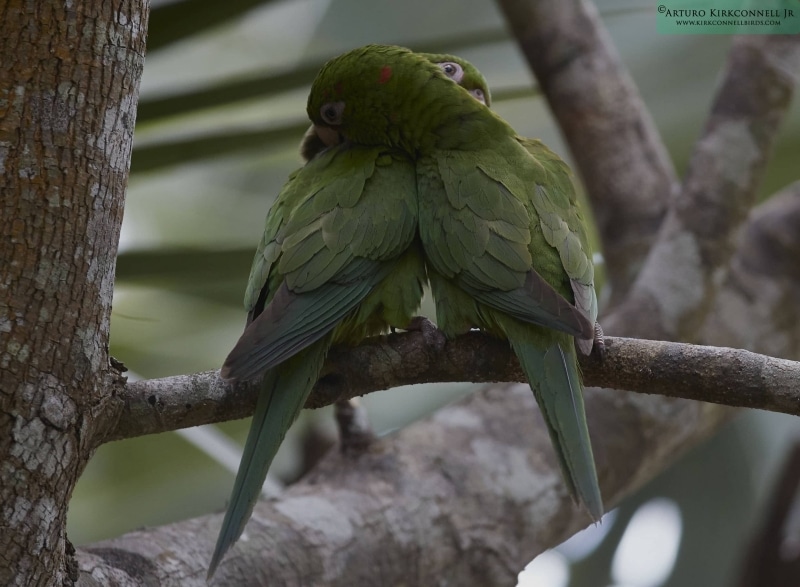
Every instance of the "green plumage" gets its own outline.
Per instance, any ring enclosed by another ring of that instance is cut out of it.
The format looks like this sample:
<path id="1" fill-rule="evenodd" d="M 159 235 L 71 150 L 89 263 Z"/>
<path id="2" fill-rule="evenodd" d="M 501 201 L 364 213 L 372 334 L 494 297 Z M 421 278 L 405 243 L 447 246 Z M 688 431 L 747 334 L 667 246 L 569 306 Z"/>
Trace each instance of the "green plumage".
<path id="1" fill-rule="evenodd" d="M 595 520 L 603 513 L 585 417 L 574 342 L 586 353 L 591 349 L 597 309 L 590 252 L 568 167 L 541 142 L 522 138 L 486 107 L 491 99 L 484 79 L 470 63 L 448 55 L 415 54 L 404 48 L 373 45 L 357 49 L 326 63 L 314 82 L 306 108 L 312 123 L 300 150 L 309 163 L 291 176 L 268 214 L 265 231 L 254 260 L 245 298 L 249 324 L 220 371 L 226 379 L 252 379 L 266 372 L 237 479 L 209 571 L 209 577 L 243 529 L 283 436 L 302 408 L 332 344 L 353 344 L 390 326 L 406 327 L 419 306 L 426 271 L 436 303 L 438 325 L 449 338 L 476 327 L 508 340 L 520 360 L 544 416 L 568 487 L 575 500 L 582 500 Z"/>
<path id="2" fill-rule="evenodd" d="M 486 110 L 483 124 L 475 125 L 473 137 L 462 137 L 462 144 L 448 150 L 436 150 L 418 160 L 417 170 L 420 186 L 420 228 L 433 294 L 437 304 L 437 323 L 449 338 L 476 327 L 509 340 L 527 376 L 544 417 L 566 483 L 575 501 L 583 501 L 594 520 L 602 517 L 603 509 L 583 406 L 582 387 L 573 340 L 584 353 L 591 352 L 597 311 L 591 255 L 584 221 L 578 207 L 569 167 L 540 141 L 518 137 L 509 126 Z M 481 74 L 467 62 L 448 56 L 429 56 L 432 62 L 455 61 L 464 69 L 459 83 L 467 89 L 486 86 Z"/>
<path id="3" fill-rule="evenodd" d="M 287 431 L 299 413 L 317 379 L 328 349 L 335 343 L 353 344 L 390 326 L 405 327 L 419 306 L 425 274 L 416 234 L 417 204 L 414 166 L 403 154 L 385 148 L 341 145 L 328 150 L 291 176 L 268 214 L 264 236 L 255 255 L 245 298 L 249 325 L 226 360 L 221 373 L 226 379 L 249 380 L 266 371 L 242 460 L 209 571 L 211 577 L 228 548 L 238 539 L 251 513 L 271 463 Z"/>
<path id="4" fill-rule="evenodd" d="M 596 312 L 591 261 L 581 219 L 565 188 L 569 178 L 564 167 L 537 160 L 516 141 L 498 144 L 491 149 L 477 152 L 440 152 L 418 160 L 419 191 L 429 195 L 420 201 L 420 232 L 428 263 L 428 273 L 437 307 L 437 325 L 451 338 L 474 326 L 508 339 L 519 358 L 542 410 L 567 484 L 575 498 L 584 502 L 595 520 L 602 516 L 602 506 L 583 407 L 582 389 L 572 337 L 590 349 Z"/>
<path id="5" fill-rule="evenodd" d="M 455 71 L 449 72 L 443 70 L 446 76 L 468 91 L 472 96 L 487 107 L 491 107 L 491 97 L 489 88 L 485 79 L 478 69 L 468 61 L 454 55 L 446 54 L 418 53 L 428 61 L 437 65 L 441 68 L 447 63 L 456 64 L 458 67 Z"/>
<path id="6" fill-rule="evenodd" d="M 603 510 L 583 404 L 581 380 L 572 339 L 557 331 L 575 335 L 574 342 L 583 353 L 591 352 L 598 309 L 590 249 L 584 220 L 578 206 L 569 166 L 539 140 L 520 137 L 506 125 L 486 115 L 486 125 L 460 147 L 457 154 L 440 152 L 418 162 L 421 202 L 420 225 L 440 327 L 451 337 L 476 326 L 509 340 L 529 380 L 544 417 L 565 481 L 574 499 L 585 503 L 594 520 L 601 518 Z M 472 64 L 455 56 L 424 54 L 426 59 L 441 66 L 451 62 L 459 66 L 444 73 L 488 107 L 491 99 L 485 79 Z M 535 275 L 544 279 L 553 291 L 530 278 Z M 523 284 L 522 272 L 532 270 Z M 527 235 L 519 234 L 523 224 Z M 439 198 L 423 197 L 439 193 Z M 473 235 L 472 243 L 463 242 Z"/>

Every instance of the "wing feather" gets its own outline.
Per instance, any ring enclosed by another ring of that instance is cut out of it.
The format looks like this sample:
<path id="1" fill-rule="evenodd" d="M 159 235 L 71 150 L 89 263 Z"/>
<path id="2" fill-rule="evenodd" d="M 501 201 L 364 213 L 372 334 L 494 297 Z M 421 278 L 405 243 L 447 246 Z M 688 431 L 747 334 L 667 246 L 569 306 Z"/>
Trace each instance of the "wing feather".
<path id="1" fill-rule="evenodd" d="M 232 379 L 249 379 L 282 362 L 327 334 L 352 312 L 377 285 L 391 273 L 397 260 L 413 241 L 417 225 L 416 178 L 413 165 L 402 156 L 371 148 L 342 145 L 322 152 L 290 178 L 270 211 L 264 236 L 254 259 L 246 299 L 251 321 L 224 364 L 222 376 Z"/>
<path id="2" fill-rule="evenodd" d="M 500 155 L 482 152 L 478 153 L 446 152 L 439 155 L 432 166 L 423 168 L 428 183 L 426 193 L 436 193 L 431 186 L 444 193 L 429 208 L 432 212 L 430 221 L 419 226 L 427 258 L 436 271 L 449 278 L 480 302 L 524 321 L 557 329 L 579 337 L 592 337 L 594 325 L 573 302 L 573 294 L 559 255 L 578 267 L 580 249 L 578 240 L 572 240 L 569 228 L 560 222 L 555 211 L 549 210 L 548 223 L 539 228 L 536 212 L 528 202 L 526 183 L 513 174 L 508 178 L 500 174 L 501 165 L 495 160 Z M 544 251 L 532 245 L 534 238 L 546 230 L 550 232 Z M 520 168 L 536 167 L 526 152 L 518 148 L 515 155 L 526 159 Z"/>

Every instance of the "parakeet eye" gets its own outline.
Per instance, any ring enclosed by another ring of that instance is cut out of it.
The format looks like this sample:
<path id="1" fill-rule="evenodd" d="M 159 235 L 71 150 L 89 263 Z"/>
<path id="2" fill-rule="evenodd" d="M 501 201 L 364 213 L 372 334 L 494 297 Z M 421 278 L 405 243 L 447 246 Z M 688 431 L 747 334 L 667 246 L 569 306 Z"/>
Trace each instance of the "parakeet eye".
<path id="1" fill-rule="evenodd" d="M 474 88 L 476 89 L 470 90 L 470 94 L 472 94 L 474 98 L 486 106 L 486 102 L 485 95 L 482 89 L 478 88 Z"/>
<path id="2" fill-rule="evenodd" d="M 330 125 L 339 125 L 342 121 L 342 117 L 345 107 L 345 102 L 339 101 L 340 102 L 326 103 L 320 109 L 320 116 L 324 122 Z"/>
<path id="3" fill-rule="evenodd" d="M 444 62 L 438 64 L 442 70 L 445 75 L 457 83 L 459 83 L 464 75 L 463 68 L 459 64 L 452 62 Z"/>

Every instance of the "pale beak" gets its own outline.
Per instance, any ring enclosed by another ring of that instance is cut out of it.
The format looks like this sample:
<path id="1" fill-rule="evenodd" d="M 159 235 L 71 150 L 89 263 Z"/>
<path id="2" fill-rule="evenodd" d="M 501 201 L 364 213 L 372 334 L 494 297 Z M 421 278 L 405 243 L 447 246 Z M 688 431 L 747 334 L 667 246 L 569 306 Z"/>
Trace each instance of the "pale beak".
<path id="1" fill-rule="evenodd" d="M 469 90 L 469 92 L 474 98 L 485 106 L 486 106 L 486 102 L 485 97 L 482 91 L 478 90 Z"/>
<path id="2" fill-rule="evenodd" d="M 313 128 L 315 133 L 319 139 L 327 148 L 338 144 L 341 142 L 342 138 L 338 130 L 331 127 L 319 125 L 314 125 Z"/>

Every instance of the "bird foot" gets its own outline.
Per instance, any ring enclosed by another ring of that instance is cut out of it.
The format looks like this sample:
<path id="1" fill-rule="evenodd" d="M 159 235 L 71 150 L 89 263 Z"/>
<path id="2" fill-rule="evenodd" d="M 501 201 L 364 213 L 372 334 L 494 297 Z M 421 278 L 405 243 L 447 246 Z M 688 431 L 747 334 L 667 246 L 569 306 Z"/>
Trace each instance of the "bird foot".
<path id="1" fill-rule="evenodd" d="M 434 323 L 424 316 L 414 316 L 407 326 L 405 331 L 417 331 L 421 332 L 426 343 L 440 352 L 443 350 L 446 343 L 446 339 L 442 331 L 438 329 Z"/>
<path id="2" fill-rule="evenodd" d="M 592 349 L 592 353 L 597 355 L 600 360 L 604 360 L 607 354 L 607 349 L 604 338 L 604 333 L 601 326 L 598 322 L 595 322 L 594 327 L 594 340 Z"/>

